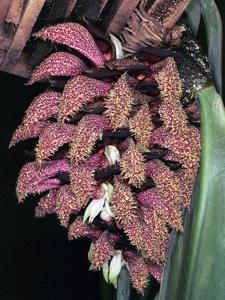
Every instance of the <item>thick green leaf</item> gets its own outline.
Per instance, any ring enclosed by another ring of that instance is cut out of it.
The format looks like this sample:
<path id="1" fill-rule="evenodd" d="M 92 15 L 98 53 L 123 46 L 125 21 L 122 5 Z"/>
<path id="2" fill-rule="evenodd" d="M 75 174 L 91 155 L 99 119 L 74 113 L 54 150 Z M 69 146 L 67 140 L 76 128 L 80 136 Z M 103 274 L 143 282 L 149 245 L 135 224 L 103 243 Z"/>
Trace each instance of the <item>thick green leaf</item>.
<path id="1" fill-rule="evenodd" d="M 129 273 L 126 267 L 124 266 L 121 270 L 121 271 L 118 277 L 117 297 L 116 299 L 119 300 L 129 300 L 130 298 L 131 291 L 130 282 L 130 278 Z"/>
<path id="2" fill-rule="evenodd" d="M 222 23 L 220 14 L 216 4 L 214 0 L 199 0 L 201 4 L 202 8 L 202 13 L 204 22 L 206 29 L 209 63 L 212 70 L 213 75 L 217 90 L 222 95 L 222 37 L 223 39 L 222 30 Z"/>
<path id="3" fill-rule="evenodd" d="M 186 11 L 188 19 L 188 22 L 195 36 L 196 35 L 197 35 L 198 30 L 200 25 L 202 8 L 199 0 L 192 0 L 188 7 L 187 7 Z"/>
<path id="4" fill-rule="evenodd" d="M 224 299 L 225 291 L 224 277 L 225 271 L 225 164 L 225 113 L 223 103 L 221 98 L 217 93 L 214 87 L 208 87 L 197 92 L 196 97 L 199 103 L 201 114 L 201 133 L 202 145 L 200 171 L 193 195 L 193 199 L 191 213 L 185 212 L 185 224 L 184 233 L 173 233 L 171 241 L 169 258 L 164 273 L 163 280 L 157 300 L 220 300 Z"/>

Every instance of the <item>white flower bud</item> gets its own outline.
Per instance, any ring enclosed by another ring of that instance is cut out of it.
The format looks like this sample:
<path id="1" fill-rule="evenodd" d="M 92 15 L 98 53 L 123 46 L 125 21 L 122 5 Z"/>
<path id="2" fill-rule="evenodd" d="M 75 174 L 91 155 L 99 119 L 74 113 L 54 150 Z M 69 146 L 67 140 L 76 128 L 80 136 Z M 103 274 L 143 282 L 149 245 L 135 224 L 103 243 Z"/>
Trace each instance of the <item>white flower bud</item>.
<path id="1" fill-rule="evenodd" d="M 103 221 L 108 222 L 110 222 L 112 220 L 112 216 L 107 212 L 105 208 L 103 208 L 101 212 L 100 217 Z"/>
<path id="2" fill-rule="evenodd" d="M 120 154 L 118 150 L 115 146 L 109 145 L 105 147 L 105 149 L 104 153 L 106 156 L 110 165 L 110 166 L 116 164 L 114 163 L 120 162 Z"/>
<path id="3" fill-rule="evenodd" d="M 106 264 L 103 264 L 102 268 L 103 276 L 106 282 L 108 283 L 109 270 L 109 266 L 108 263 L 104 263 Z"/>
<path id="4" fill-rule="evenodd" d="M 101 211 L 104 205 L 105 201 L 105 199 L 103 198 L 99 199 L 96 199 L 92 200 L 86 209 L 84 214 L 83 221 L 84 223 L 89 217 L 89 223 L 92 223 L 95 218 Z"/>
<path id="5" fill-rule="evenodd" d="M 109 270 L 109 282 L 115 284 L 115 283 L 123 265 L 122 254 L 122 253 L 119 249 L 113 257 L 110 263 Z"/>

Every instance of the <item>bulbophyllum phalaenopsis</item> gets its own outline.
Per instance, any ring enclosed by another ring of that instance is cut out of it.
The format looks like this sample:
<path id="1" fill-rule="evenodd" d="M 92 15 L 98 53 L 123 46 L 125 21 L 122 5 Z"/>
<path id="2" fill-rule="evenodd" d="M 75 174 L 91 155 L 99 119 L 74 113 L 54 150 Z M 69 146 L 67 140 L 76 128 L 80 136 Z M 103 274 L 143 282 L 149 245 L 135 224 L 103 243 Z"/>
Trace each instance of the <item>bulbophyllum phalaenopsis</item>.
<path id="1" fill-rule="evenodd" d="M 35 34 L 36 38 L 64 45 L 64 50 L 53 53 L 42 62 L 34 71 L 28 84 L 43 82 L 48 84 L 47 90 L 35 98 L 26 111 L 23 121 L 13 135 L 10 146 L 29 138 L 38 138 L 35 150 L 35 161 L 27 163 L 20 172 L 16 190 L 19 202 L 23 202 L 27 196 L 40 193 L 41 197 L 37 205 L 35 213 L 36 217 L 42 217 L 48 214 L 56 214 L 61 225 L 68 228 L 68 240 L 86 236 L 90 238 L 91 244 L 88 256 L 93 270 L 102 270 L 106 281 L 116 285 L 118 275 L 123 265 L 128 268 L 133 286 L 139 293 L 143 293 L 151 275 L 160 282 L 167 255 L 168 246 L 171 230 L 183 231 L 182 220 L 182 210 L 190 207 L 191 195 L 199 165 L 200 147 L 199 120 L 199 112 L 196 104 L 189 96 L 189 101 L 183 102 L 184 94 L 184 83 L 180 76 L 179 67 L 185 56 L 176 49 L 182 45 L 182 37 L 185 33 L 185 26 L 176 24 L 182 13 L 190 1 L 168 1 L 162 8 L 162 1 L 156 1 L 153 6 L 147 9 L 143 0 L 133 13 L 121 35 L 122 44 L 106 34 L 98 35 L 92 27 L 69 22 L 47 27 Z"/>

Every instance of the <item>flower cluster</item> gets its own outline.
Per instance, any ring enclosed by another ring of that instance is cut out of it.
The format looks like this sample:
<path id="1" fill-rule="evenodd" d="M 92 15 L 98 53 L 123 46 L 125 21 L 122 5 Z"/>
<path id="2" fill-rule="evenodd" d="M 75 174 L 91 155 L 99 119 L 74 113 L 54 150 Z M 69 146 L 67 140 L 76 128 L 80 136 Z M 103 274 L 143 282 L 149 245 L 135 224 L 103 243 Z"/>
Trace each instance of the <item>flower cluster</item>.
<path id="1" fill-rule="evenodd" d="M 86 236 L 92 241 L 89 254 L 92 270 L 102 270 L 106 281 L 112 283 L 116 286 L 117 278 L 123 265 L 128 268 L 133 285 L 139 293 L 143 293 L 151 275 L 160 282 L 167 257 L 168 245 L 171 229 L 182 230 L 182 209 L 190 206 L 191 194 L 199 164 L 200 144 L 199 129 L 190 124 L 186 111 L 181 106 L 182 84 L 174 57 L 170 56 L 168 50 L 159 50 L 157 62 L 152 64 L 152 54 L 143 60 L 134 55 L 130 58 L 116 59 L 114 45 L 108 38 L 101 42 L 108 43 L 111 55 L 98 48 L 97 43 L 85 27 L 71 22 L 48 27 L 35 34 L 36 37 L 64 45 L 80 53 L 79 58 L 70 53 L 62 52 L 52 54 L 34 71 L 29 84 L 40 81 L 48 84 L 53 76 L 59 80 L 62 75 L 68 79 L 61 91 L 53 86 L 34 99 L 27 110 L 22 123 L 13 135 L 10 147 L 28 138 L 39 138 L 35 150 L 36 160 L 24 166 L 20 172 L 16 190 L 19 202 L 23 202 L 29 194 L 44 193 L 38 203 L 35 212 L 36 217 L 42 217 L 48 214 L 56 214 L 62 226 L 67 227 L 69 240 Z M 156 15 L 158 20 L 157 5 L 151 13 L 151 20 Z M 171 22 L 166 12 L 161 24 Z"/>

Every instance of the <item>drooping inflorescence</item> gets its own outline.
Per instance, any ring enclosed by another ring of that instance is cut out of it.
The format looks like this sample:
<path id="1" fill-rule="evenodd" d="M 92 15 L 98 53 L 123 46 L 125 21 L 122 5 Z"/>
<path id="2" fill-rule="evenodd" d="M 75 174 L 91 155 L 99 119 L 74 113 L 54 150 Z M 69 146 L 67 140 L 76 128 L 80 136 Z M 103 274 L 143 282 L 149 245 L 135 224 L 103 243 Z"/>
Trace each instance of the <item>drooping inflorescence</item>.
<path id="1" fill-rule="evenodd" d="M 137 43 L 141 37 L 135 37 L 135 31 L 124 30 L 124 50 L 129 50 L 134 54 L 130 58 L 116 59 L 111 52 L 111 61 L 105 63 L 104 55 L 98 47 L 94 39 L 84 26 L 74 23 L 65 23 L 45 28 L 34 35 L 38 38 L 65 45 L 79 52 L 79 58 L 73 54 L 65 52 L 52 53 L 34 72 L 29 83 L 50 80 L 54 76 L 68 76 L 62 93 L 56 92 L 53 86 L 35 98 L 28 108 L 22 123 L 13 135 L 10 146 L 29 138 L 38 138 L 35 150 L 35 161 L 25 164 L 19 175 L 16 191 L 20 203 L 28 196 L 37 193 L 42 194 L 35 211 L 37 218 L 55 213 L 61 225 L 68 228 L 68 239 L 72 240 L 81 237 L 89 237 L 92 242 L 89 254 L 91 269 L 98 270 L 102 268 L 105 279 L 115 285 L 117 277 L 123 264 L 128 268 L 133 286 L 142 295 L 151 275 L 160 282 L 167 257 L 167 252 L 171 230 L 183 230 L 182 219 L 182 209 L 190 207 L 191 195 L 199 165 L 200 147 L 200 138 L 199 129 L 190 124 L 186 111 L 181 104 L 183 85 L 180 78 L 174 54 L 170 56 L 171 51 L 160 49 L 159 56 L 155 47 L 154 58 L 144 59 L 136 55 Z M 139 23 L 144 29 L 145 36 L 141 44 L 160 47 L 174 44 L 175 23 L 172 17 L 168 0 L 165 7 L 169 9 L 159 16 L 159 0 L 148 12 L 144 12 L 144 7 L 141 0 L 140 11 L 136 10 L 127 26 L 137 27 Z M 178 1 L 176 16 L 180 16 L 188 1 Z M 153 40 L 148 40 L 151 33 Z"/>

